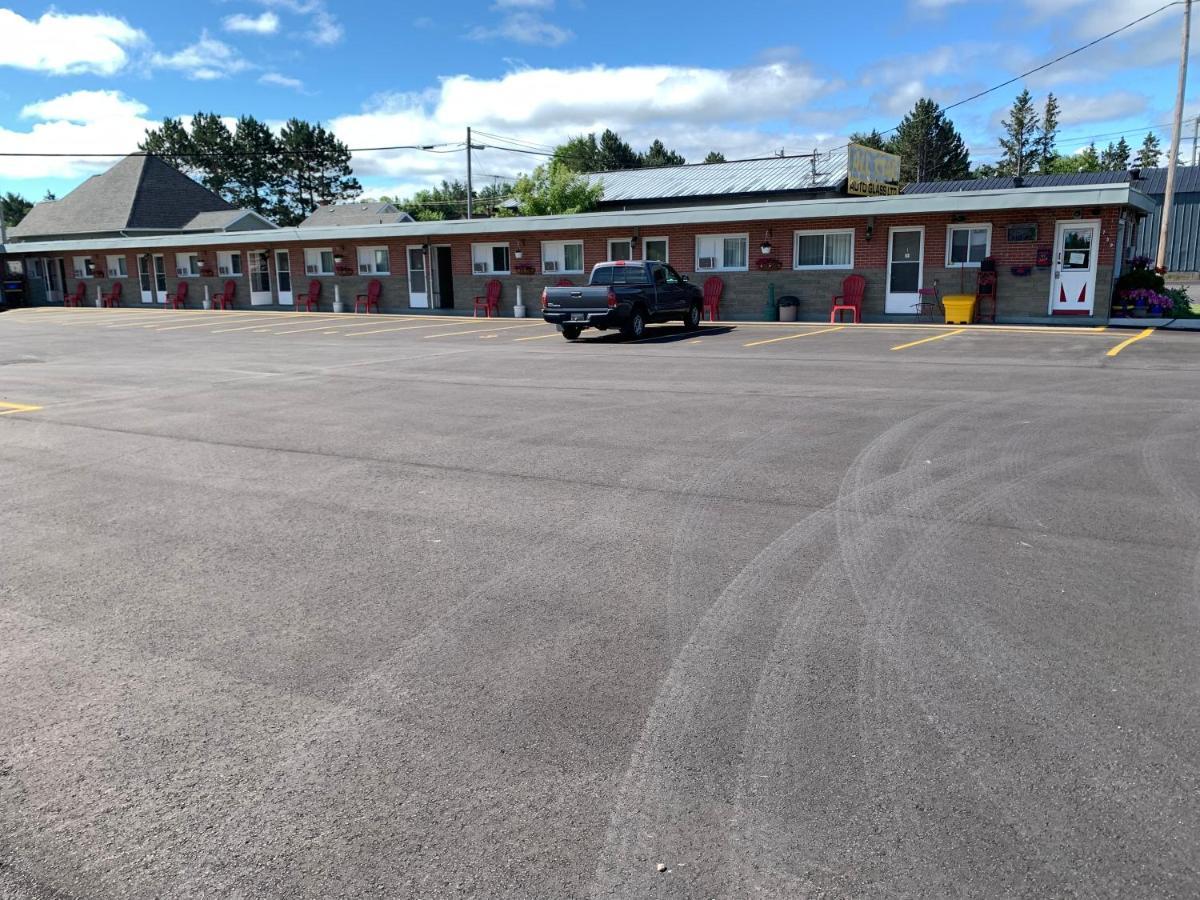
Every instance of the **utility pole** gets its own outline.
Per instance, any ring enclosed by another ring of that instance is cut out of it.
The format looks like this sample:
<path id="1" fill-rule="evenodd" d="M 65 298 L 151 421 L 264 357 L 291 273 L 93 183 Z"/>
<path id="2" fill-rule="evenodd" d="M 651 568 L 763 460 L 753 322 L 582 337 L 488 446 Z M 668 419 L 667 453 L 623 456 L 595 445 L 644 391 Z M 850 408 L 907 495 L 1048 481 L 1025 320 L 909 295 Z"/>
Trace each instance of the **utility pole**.
<path id="1" fill-rule="evenodd" d="M 1200 139 L 1200 115 L 1197 116 L 1194 121 L 1193 136 L 1193 145 L 1192 164 L 1193 166 L 1197 165 L 1197 155 L 1198 139 Z"/>
<path id="2" fill-rule="evenodd" d="M 1156 270 L 1165 271 L 1168 246 L 1170 219 L 1174 200 L 1175 186 L 1186 83 L 1189 47 L 1192 0 L 1186 0 L 1184 10 L 1181 49 L 1177 91 L 1171 147 L 1169 159 L 1161 224 L 1156 256 Z"/>
<path id="3" fill-rule="evenodd" d="M 468 220 L 472 219 L 473 211 L 473 203 L 472 196 L 473 192 L 472 181 L 471 127 L 469 125 L 466 130 L 466 152 L 467 174 L 467 194 L 466 217 Z"/>

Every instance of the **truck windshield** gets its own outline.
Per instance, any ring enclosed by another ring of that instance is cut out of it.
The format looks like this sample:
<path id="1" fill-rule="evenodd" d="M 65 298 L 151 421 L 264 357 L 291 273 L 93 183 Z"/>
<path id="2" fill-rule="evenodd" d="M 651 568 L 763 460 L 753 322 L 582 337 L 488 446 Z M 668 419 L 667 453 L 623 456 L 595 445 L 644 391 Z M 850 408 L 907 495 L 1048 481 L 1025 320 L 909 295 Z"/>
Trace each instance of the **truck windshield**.
<path id="1" fill-rule="evenodd" d="M 645 268 L 641 266 L 606 266 L 593 270 L 590 285 L 632 284 L 648 284 L 649 282 Z"/>

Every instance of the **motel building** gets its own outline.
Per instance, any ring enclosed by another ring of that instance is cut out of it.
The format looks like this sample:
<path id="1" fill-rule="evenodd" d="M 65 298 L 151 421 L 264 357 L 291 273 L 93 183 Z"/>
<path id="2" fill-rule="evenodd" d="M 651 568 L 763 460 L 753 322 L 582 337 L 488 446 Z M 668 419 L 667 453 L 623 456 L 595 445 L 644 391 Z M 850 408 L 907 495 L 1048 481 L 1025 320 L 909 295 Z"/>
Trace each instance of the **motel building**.
<path id="1" fill-rule="evenodd" d="M 1 251 L 8 269 L 25 274 L 25 304 L 60 305 L 80 288 L 89 307 L 120 283 L 119 307 L 164 307 L 182 282 L 188 286 L 183 306 L 196 309 L 231 285 L 234 308 L 293 310 L 315 284 L 320 311 L 330 311 L 337 296 L 349 311 L 371 281 L 379 281 L 381 313 L 472 314 L 473 302 L 493 279 L 501 283 L 500 315 L 512 315 L 518 299 L 536 316 L 543 286 L 585 282 L 593 264 L 609 260 L 659 259 L 698 284 L 714 276 L 722 280 L 721 318 L 759 321 L 772 314 L 770 297 L 796 296 L 800 321 L 829 321 L 831 300 L 851 273 L 865 277 L 864 322 L 915 321 L 922 288 L 936 288 L 941 295 L 974 294 L 981 271 L 995 270 L 996 322 L 1100 324 L 1107 323 L 1115 279 L 1132 256 L 1139 223 L 1156 208 L 1136 178 L 1097 184 L 1022 184 L 990 189 L 898 193 L 895 184 L 869 181 L 888 166 L 861 166 L 861 159 L 824 160 L 820 183 L 807 160 L 796 177 L 799 188 L 752 195 L 712 187 L 723 166 L 748 168 L 744 162 L 662 170 L 661 183 L 680 179 L 679 169 L 694 170 L 705 177 L 703 203 L 679 189 L 655 204 L 609 199 L 601 211 L 588 214 L 418 222 L 387 204 L 346 204 L 334 214 L 326 208 L 298 227 L 278 228 L 250 211 L 237 210 L 155 157 L 130 156 L 60 200 L 38 205 L 7 237 Z M 760 184 L 764 168 L 780 169 L 779 160 L 764 160 L 748 177 Z M 737 186 L 740 170 L 728 169 L 725 186 Z M 654 177 L 651 170 L 636 173 L 643 182 Z M 850 185 L 868 196 L 848 195 Z"/>

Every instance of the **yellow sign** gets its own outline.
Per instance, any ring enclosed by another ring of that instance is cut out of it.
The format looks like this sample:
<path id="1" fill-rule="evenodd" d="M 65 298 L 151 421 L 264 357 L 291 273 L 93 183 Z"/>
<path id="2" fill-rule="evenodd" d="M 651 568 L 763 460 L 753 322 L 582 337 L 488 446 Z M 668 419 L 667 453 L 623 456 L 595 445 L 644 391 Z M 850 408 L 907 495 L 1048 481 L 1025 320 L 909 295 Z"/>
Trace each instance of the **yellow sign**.
<path id="1" fill-rule="evenodd" d="M 847 149 L 848 182 L 847 187 L 848 194 L 861 196 L 894 195 L 900 193 L 900 157 L 896 155 L 855 144 L 850 144 Z"/>

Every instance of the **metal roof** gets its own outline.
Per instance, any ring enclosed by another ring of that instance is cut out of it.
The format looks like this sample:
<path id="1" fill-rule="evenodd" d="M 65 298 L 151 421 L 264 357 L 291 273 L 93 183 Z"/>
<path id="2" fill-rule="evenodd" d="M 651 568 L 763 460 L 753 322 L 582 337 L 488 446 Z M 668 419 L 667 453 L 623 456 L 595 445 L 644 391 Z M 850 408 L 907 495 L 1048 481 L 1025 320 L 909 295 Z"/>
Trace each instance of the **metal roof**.
<path id="1" fill-rule="evenodd" d="M 1133 206 L 1148 212 L 1155 207 L 1152 199 L 1123 183 L 1112 184 L 935 193 L 872 197 L 842 197 L 706 206 L 610 211 L 579 214 L 402 223 L 375 225 L 309 228 L 282 228 L 270 231 L 185 235 L 157 235 L 131 238 L 9 243 L 4 249 L 11 253 L 68 252 L 76 250 L 132 249 L 166 247 L 244 246 L 252 248 L 285 241 L 328 242 L 392 237 L 420 242 L 434 237 L 574 231 L 597 228 L 647 228 L 668 225 L 719 225 L 735 223 L 937 213 L 1109 205 Z"/>
<path id="2" fill-rule="evenodd" d="M 837 189 L 847 175 L 847 150 L 843 147 L 814 156 L 773 157 L 720 163 L 707 163 L 610 171 L 588 175 L 590 183 L 603 183 L 602 203 L 709 196 Z"/>
<path id="3" fill-rule="evenodd" d="M 1129 183 L 1129 173 L 1125 171 L 1113 172 L 1107 171 L 1025 176 L 1023 189 L 1038 187 Z M 904 194 L 989 190 L 1016 190 L 1013 177 L 992 177 L 977 179 L 916 182 L 904 187 Z M 1165 194 L 1167 168 L 1153 168 L 1140 171 L 1141 179 L 1134 185 L 1143 193 L 1154 195 Z M 1200 192 L 1200 166 L 1180 166 L 1177 170 L 1175 190 L 1180 193 Z"/>
<path id="4" fill-rule="evenodd" d="M 321 205 L 298 225 L 302 228 L 329 226 L 364 225 L 414 221 L 411 216 L 390 203 L 377 201 Z"/>

